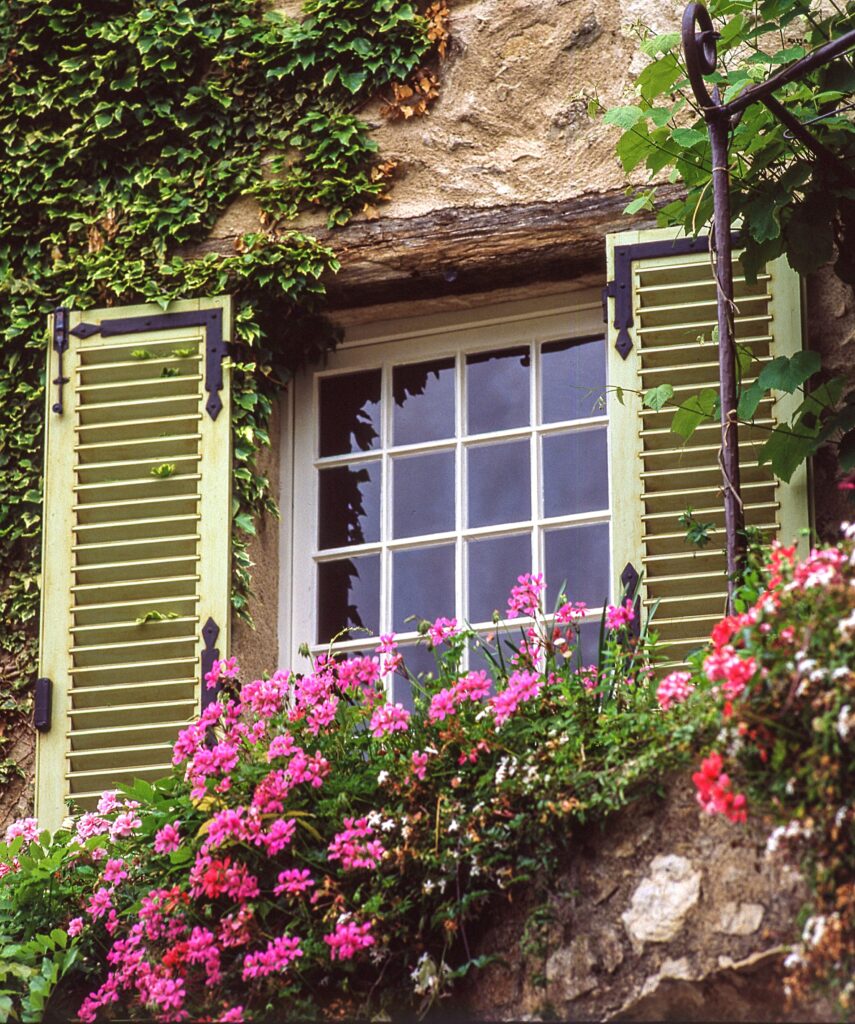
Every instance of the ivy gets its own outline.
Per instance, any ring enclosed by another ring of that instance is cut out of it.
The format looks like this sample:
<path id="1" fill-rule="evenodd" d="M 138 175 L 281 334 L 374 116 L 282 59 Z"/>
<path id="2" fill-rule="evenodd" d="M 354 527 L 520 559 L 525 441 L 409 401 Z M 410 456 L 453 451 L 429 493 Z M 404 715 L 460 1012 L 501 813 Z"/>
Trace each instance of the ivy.
<path id="1" fill-rule="evenodd" d="M 269 444 L 268 426 L 275 394 L 302 363 L 319 359 L 337 338 L 322 316 L 323 275 L 339 268 L 333 251 L 289 223 L 305 209 L 324 209 L 331 225 L 340 225 L 378 198 L 388 186 L 392 167 L 382 163 L 358 109 L 379 91 L 394 96 L 444 44 L 445 34 L 434 10 L 398 0 L 306 0 L 301 20 L 289 18 L 256 0 L 9 0 L 0 11 L 0 189 L 0 347 L 0 669 L 23 699 L 33 668 L 39 593 L 38 580 L 47 312 L 58 303 L 76 308 L 188 298 L 227 293 L 236 297 L 234 377 L 234 608 L 247 619 L 251 567 L 246 545 L 258 515 L 276 512 L 267 479 L 253 467 L 258 449 Z M 187 258 L 231 203 L 242 196 L 254 198 L 262 208 L 257 232 L 239 238 L 233 254 Z"/>
<path id="2" fill-rule="evenodd" d="M 787 133 L 784 125 L 760 102 L 749 105 L 730 131 L 728 161 L 733 222 L 739 222 L 744 246 L 740 261 L 747 280 L 754 281 L 761 266 L 782 254 L 799 274 L 810 274 L 836 258 L 835 270 L 840 279 L 855 287 L 855 188 L 834 166 L 818 160 Z M 688 81 L 678 32 L 659 36 L 637 25 L 640 49 L 650 60 L 636 79 L 637 102 L 604 111 L 603 121 L 622 130 L 615 151 L 626 173 L 635 172 L 640 183 L 625 212 L 656 211 L 660 225 L 678 226 L 695 235 L 712 221 L 711 153 L 706 126 Z M 718 67 L 707 79 L 710 90 L 716 84 L 726 102 L 811 50 L 851 29 L 855 12 L 855 0 L 840 0 L 820 8 L 809 0 L 711 0 L 707 5 L 717 32 Z M 842 399 L 842 381 L 821 374 L 820 360 L 812 353 L 800 353 L 791 359 L 781 358 L 761 370 L 755 383 L 740 389 L 737 418 L 750 424 L 762 400 L 782 392 L 803 394 L 790 422 L 777 425 L 763 445 L 759 457 L 781 478 L 789 481 L 797 467 L 828 441 L 836 445 L 841 472 L 855 470 L 855 390 Z M 839 158 L 839 167 L 855 167 L 855 123 L 851 116 L 851 98 L 855 88 L 855 62 L 846 55 L 775 91 L 778 100 Z M 671 429 L 686 440 L 701 423 L 719 418 L 716 396 L 709 390 L 684 400 L 674 414 Z M 684 185 L 684 195 L 657 210 L 656 190 L 665 179 Z M 738 350 L 739 378 L 747 377 L 752 365 Z M 602 111 L 597 101 L 591 102 L 591 113 Z"/>

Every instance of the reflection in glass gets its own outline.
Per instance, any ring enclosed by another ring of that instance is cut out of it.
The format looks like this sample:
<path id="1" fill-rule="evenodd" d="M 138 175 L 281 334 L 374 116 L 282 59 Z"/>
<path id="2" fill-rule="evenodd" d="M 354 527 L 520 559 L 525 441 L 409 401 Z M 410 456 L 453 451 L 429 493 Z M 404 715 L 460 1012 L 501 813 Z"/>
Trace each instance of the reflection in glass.
<path id="1" fill-rule="evenodd" d="M 600 618 L 596 618 L 582 623 L 580 630 L 580 639 L 581 661 L 584 666 L 597 665 L 599 660 L 599 644 Z M 601 612 L 601 608 L 593 610 Z M 573 657 L 577 657 L 575 651 Z"/>
<path id="2" fill-rule="evenodd" d="M 441 360 L 395 367 L 393 371 L 393 445 L 412 444 L 453 437 L 455 433 L 455 365 L 453 357 Z"/>
<path id="3" fill-rule="evenodd" d="M 474 527 L 524 521 L 530 518 L 531 501 L 530 484 L 530 444 L 528 440 L 487 445 L 470 446 L 467 451 L 468 527 Z"/>
<path id="4" fill-rule="evenodd" d="M 392 565 L 393 629 L 397 632 L 416 629 L 417 622 L 404 622 L 411 614 L 432 621 L 441 616 L 452 617 L 455 613 L 455 550 L 453 544 L 428 547 L 392 552 Z"/>
<path id="5" fill-rule="evenodd" d="M 544 513 L 548 517 L 604 510 L 608 509 L 608 473 L 606 428 L 592 430 L 576 430 L 570 433 L 544 436 L 543 441 Z"/>
<path id="6" fill-rule="evenodd" d="M 379 460 L 364 463 L 321 469 L 319 473 L 319 547 L 323 549 L 355 544 L 377 542 L 380 538 L 380 488 L 381 466 Z"/>
<path id="7" fill-rule="evenodd" d="M 375 634 L 379 626 L 380 555 L 367 555 L 353 558 L 322 563 L 318 564 L 318 643 L 327 643 L 345 627 L 364 627 Z"/>
<path id="8" fill-rule="evenodd" d="M 455 460 L 453 451 L 443 451 L 411 456 L 396 457 L 393 462 L 393 534 L 395 538 L 407 537 L 453 530 L 455 523 Z"/>
<path id="9" fill-rule="evenodd" d="M 552 594 L 557 594 L 562 585 L 570 601 L 584 601 L 591 607 L 601 607 L 609 593 L 610 565 L 609 542 L 609 527 L 607 523 L 599 523 L 545 531 L 545 576 Z"/>
<path id="10" fill-rule="evenodd" d="M 605 414 L 606 361 L 605 342 L 603 338 L 578 341 L 562 341 L 545 344 L 542 349 L 542 422 L 546 423 L 583 418 Z"/>
<path id="11" fill-rule="evenodd" d="M 530 421 L 530 395 L 529 390 L 530 356 L 528 348 L 467 355 L 466 364 L 467 420 L 468 433 L 473 434 L 528 425 Z"/>
<path id="12" fill-rule="evenodd" d="M 472 623 L 490 621 L 496 609 L 504 618 L 509 592 L 520 574 L 531 571 L 532 558 L 530 534 L 508 536 L 467 541 L 469 596 L 468 620 Z"/>
<path id="13" fill-rule="evenodd" d="M 320 378 L 320 457 L 377 449 L 380 442 L 380 415 L 381 371 L 380 369 Z"/>

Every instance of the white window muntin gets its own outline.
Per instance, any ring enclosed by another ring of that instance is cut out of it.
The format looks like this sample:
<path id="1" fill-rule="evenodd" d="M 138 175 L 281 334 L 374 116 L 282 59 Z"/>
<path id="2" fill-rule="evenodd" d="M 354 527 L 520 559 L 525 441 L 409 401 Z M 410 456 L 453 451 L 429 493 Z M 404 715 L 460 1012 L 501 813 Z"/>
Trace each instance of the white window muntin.
<path id="1" fill-rule="evenodd" d="M 297 645 L 310 640 L 313 652 L 324 650 L 327 645 L 315 643 L 317 611 L 317 564 L 370 553 L 380 556 L 380 632 L 392 631 L 392 552 L 453 543 L 455 555 L 455 607 L 443 611 L 450 615 L 467 606 L 469 540 L 527 534 L 531 539 L 531 571 L 543 571 L 545 530 L 556 527 L 610 522 L 610 510 L 551 516 L 544 515 L 542 437 L 605 428 L 606 414 L 546 423 L 542 423 L 541 350 L 549 342 L 597 337 L 603 334 L 599 302 L 589 293 L 580 296 L 580 303 L 551 310 L 532 311 L 530 300 L 519 313 L 508 303 L 498 317 L 488 312 L 479 322 L 432 330 L 428 318 L 395 324 L 394 330 L 360 328 L 330 356 L 324 368 L 305 371 L 295 383 L 289 443 L 291 466 L 286 466 L 286 491 L 293 493 L 291 544 L 285 545 L 282 629 L 284 663 L 296 663 Z M 455 528 L 444 532 L 396 538 L 392 537 L 391 462 L 396 456 L 453 450 L 455 458 Z M 496 444 L 516 440 L 530 441 L 530 519 L 485 526 L 467 526 L 467 473 L 462 466 L 466 451 L 475 445 Z M 466 356 L 528 346 L 534 354 L 529 381 L 530 425 L 464 435 L 466 408 Z M 319 469 L 362 462 L 381 463 L 381 533 L 379 541 L 318 550 Z M 391 446 L 392 368 L 448 358 L 455 360 L 455 430 L 452 438 Z M 381 425 L 379 448 L 319 457 L 320 381 L 327 377 L 370 369 L 381 369 Z M 355 631 L 352 639 L 337 642 L 337 649 L 370 649 L 373 638 Z M 400 640 L 413 640 L 418 634 L 411 630 L 397 630 Z M 562 580 L 550 580 L 552 597 Z M 485 621 L 472 624 L 484 628 L 493 624 Z"/>

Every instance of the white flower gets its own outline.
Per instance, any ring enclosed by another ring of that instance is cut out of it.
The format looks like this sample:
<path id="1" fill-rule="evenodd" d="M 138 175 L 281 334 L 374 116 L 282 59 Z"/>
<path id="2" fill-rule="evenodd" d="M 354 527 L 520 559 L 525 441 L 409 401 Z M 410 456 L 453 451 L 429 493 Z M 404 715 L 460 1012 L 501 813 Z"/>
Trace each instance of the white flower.
<path id="1" fill-rule="evenodd" d="M 426 894 L 430 894 L 436 887 L 435 883 L 430 879 L 426 879 L 422 886 L 422 891 Z"/>
<path id="2" fill-rule="evenodd" d="M 802 938 L 803 942 L 808 946 L 817 946 L 820 942 L 826 930 L 826 917 L 823 915 L 809 917 L 803 929 Z"/>
<path id="3" fill-rule="evenodd" d="M 396 827 L 396 823 L 394 819 L 389 818 L 382 822 L 380 827 L 383 832 L 390 832 Z"/>
<path id="4" fill-rule="evenodd" d="M 458 831 L 460 826 L 457 819 L 451 819 L 448 824 L 447 829 L 448 833 L 453 833 Z"/>
<path id="5" fill-rule="evenodd" d="M 849 616 L 838 621 L 838 629 L 842 637 L 847 640 L 852 639 L 855 632 L 855 609 L 853 609 Z"/>
<path id="6" fill-rule="evenodd" d="M 389 777 L 389 772 L 384 769 L 379 772 L 377 777 L 377 781 L 379 785 L 383 785 L 387 781 Z"/>
<path id="7" fill-rule="evenodd" d="M 836 726 L 838 734 L 843 742 L 848 742 L 850 736 L 855 728 L 855 715 L 853 715 L 850 705 L 846 704 L 841 707 L 838 716 Z"/>
<path id="8" fill-rule="evenodd" d="M 373 809 L 367 816 L 367 823 L 371 828 L 375 828 L 379 827 L 383 819 L 381 813 Z"/>
<path id="9" fill-rule="evenodd" d="M 848 806 L 844 805 L 839 808 L 835 816 L 835 825 L 838 829 L 842 826 L 846 819 L 849 810 Z"/>
<path id="10" fill-rule="evenodd" d="M 840 666 L 834 670 L 831 677 L 832 681 L 837 682 L 848 677 L 851 671 L 848 666 Z"/>

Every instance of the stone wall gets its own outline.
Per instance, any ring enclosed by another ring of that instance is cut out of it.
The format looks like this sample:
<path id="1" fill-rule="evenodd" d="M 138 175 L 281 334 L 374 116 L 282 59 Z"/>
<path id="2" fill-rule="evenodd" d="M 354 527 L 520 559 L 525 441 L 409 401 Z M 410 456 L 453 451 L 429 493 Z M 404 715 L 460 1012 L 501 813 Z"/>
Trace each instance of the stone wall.
<path id="1" fill-rule="evenodd" d="M 807 896 L 803 879 L 791 868 L 765 856 L 765 829 L 756 821 L 746 826 L 703 814 L 693 799 L 691 779 L 680 777 L 669 786 L 665 797 L 634 804 L 601 828 L 591 828 L 579 839 L 552 885 L 548 904 L 539 908 L 524 897 L 491 916 L 496 923 L 478 938 L 478 952 L 500 954 L 505 961 L 488 966 L 439 1012 L 438 1019 L 535 1020 L 825 1021 L 834 1019 L 826 1005 L 787 1008 L 781 980 L 786 945 L 795 938 L 795 919 Z M 531 924 L 538 918 L 547 922 L 539 929 Z"/>

